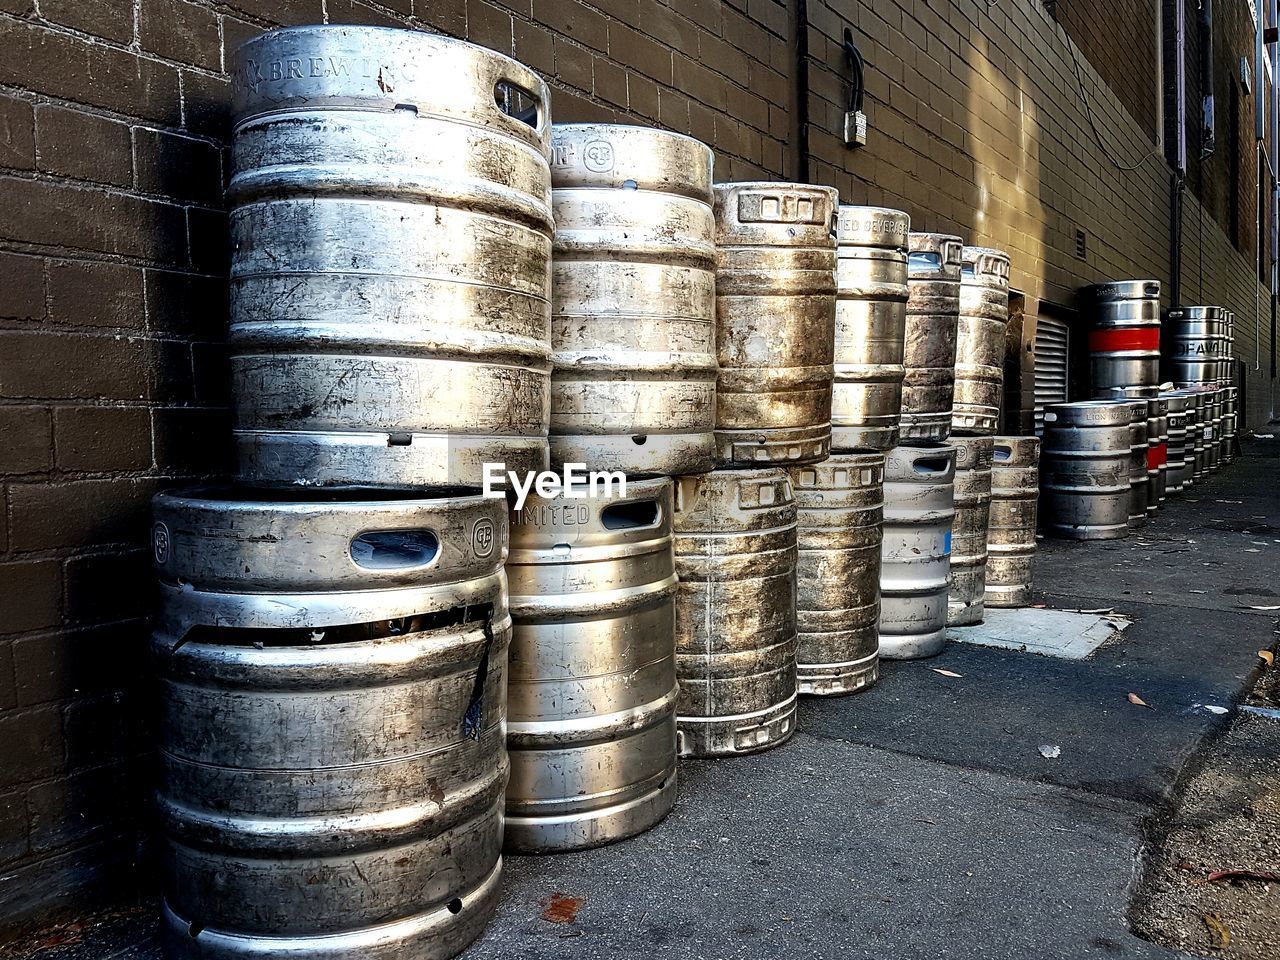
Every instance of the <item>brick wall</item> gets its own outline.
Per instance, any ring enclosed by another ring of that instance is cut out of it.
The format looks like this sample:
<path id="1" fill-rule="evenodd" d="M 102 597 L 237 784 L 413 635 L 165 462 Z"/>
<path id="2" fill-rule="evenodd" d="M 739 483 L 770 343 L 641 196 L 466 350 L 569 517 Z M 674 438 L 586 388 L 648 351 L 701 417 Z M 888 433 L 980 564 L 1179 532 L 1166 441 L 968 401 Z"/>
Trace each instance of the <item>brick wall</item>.
<path id="1" fill-rule="evenodd" d="M 238 41 L 278 22 L 350 22 L 417 26 L 471 39 L 523 59 L 548 77 L 558 120 L 618 120 L 657 124 L 697 136 L 715 147 L 720 179 L 795 178 L 800 168 L 795 0 L 381 0 L 0 0 L 0 431 L 0 840 L 0 918 L 16 920 L 130 891 L 148 783 L 145 617 L 152 584 L 143 548 L 148 499 L 157 487 L 226 475 L 230 461 L 223 331 L 226 306 L 226 220 L 220 194 L 226 174 L 228 52 Z M 1079 284 L 1118 276 L 1167 276 L 1168 174 L 1137 111 L 1138 99 L 1095 48 L 1080 65 L 1100 133 L 1092 134 L 1077 90 L 1070 39 L 1035 0 L 809 0 L 809 176 L 840 187 L 846 200 L 907 208 L 921 229 L 954 229 L 1014 253 L 1014 283 L 1028 295 L 1027 335 L 1032 336 L 1035 299 L 1068 303 Z M 1188 297 L 1226 303 L 1250 319 L 1257 291 L 1251 251 L 1238 252 L 1209 216 L 1201 239 L 1194 191 L 1186 212 L 1184 259 Z M 838 139 L 847 91 L 840 38 L 847 19 L 866 54 L 871 141 L 865 151 L 849 152 Z M 1269 409 L 1272 388 L 1265 365 L 1250 387 L 1254 423 Z M 1075 259 L 1075 229 L 1088 231 L 1088 258 Z M 1115 5 L 1087 3 L 1095 28 Z M 1074 25 L 1083 44 L 1112 34 Z M 1242 345 L 1252 349 L 1252 324 L 1241 323 Z M 1139 169 L 1120 172 L 1108 155 Z"/>

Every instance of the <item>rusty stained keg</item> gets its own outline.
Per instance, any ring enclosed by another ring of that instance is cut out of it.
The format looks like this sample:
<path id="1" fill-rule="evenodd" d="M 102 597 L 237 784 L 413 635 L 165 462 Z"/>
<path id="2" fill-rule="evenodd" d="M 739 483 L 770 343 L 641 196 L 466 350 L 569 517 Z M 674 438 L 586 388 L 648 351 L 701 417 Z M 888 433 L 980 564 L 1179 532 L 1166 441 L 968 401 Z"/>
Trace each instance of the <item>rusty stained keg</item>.
<path id="1" fill-rule="evenodd" d="M 965 245 L 962 249 L 962 260 L 953 412 L 951 428 L 953 434 L 988 436 L 997 432 L 1003 391 L 1006 328 L 1008 324 L 1010 259 L 1003 251 Z"/>
<path id="2" fill-rule="evenodd" d="M 996 436 L 993 445 L 991 506 L 988 534 L 988 554 L 984 604 L 988 607 L 997 608 L 1024 607 L 1030 605 L 1038 502 L 1040 440 L 1033 436 Z"/>
<path id="3" fill-rule="evenodd" d="M 552 231 L 547 87 L 533 70 L 485 48 L 421 31 L 333 25 L 273 30 L 238 47 L 234 61 L 232 173 L 228 192 L 232 246 L 229 339 L 240 479 L 275 486 L 481 486 L 485 462 L 504 463 L 511 470 L 544 470 L 548 463 L 550 267 Z"/>
<path id="4" fill-rule="evenodd" d="M 909 296 L 905 331 L 904 364 L 900 436 L 902 442 L 941 442 L 949 436 L 952 423 L 963 243 L 959 237 L 939 234 L 914 232 L 909 235 Z"/>
<path id="5" fill-rule="evenodd" d="M 721 183 L 714 187 L 717 237 L 716 307 L 716 340 L 719 368 L 717 387 L 716 441 L 720 465 L 802 464 L 824 460 L 830 451 L 835 321 L 836 213 L 839 194 L 832 188 L 790 183 Z"/>
<path id="6" fill-rule="evenodd" d="M 507 565 L 514 625 L 509 670 L 507 743 L 512 767 L 506 802 L 506 847 L 511 851 L 531 853 L 589 848 L 629 837 L 652 827 L 669 812 L 676 798 L 676 676 L 674 631 L 676 580 L 672 535 L 672 487 L 669 478 L 628 481 L 625 492 L 582 498 L 530 496 L 521 510 L 512 512 L 511 550 Z"/>
<path id="7" fill-rule="evenodd" d="M 916 659 L 941 653 L 945 642 L 949 589 L 951 580 L 950 561 L 953 522 L 955 515 L 954 490 L 956 447 L 937 444 L 931 447 L 896 447 L 886 455 L 881 583 L 880 657 L 888 659 Z"/>
<path id="8" fill-rule="evenodd" d="M 837 287 L 832 424 L 832 447 L 833 451 L 887 450 L 898 444 L 907 297 L 907 240 L 911 218 L 901 211 L 878 207 L 840 206 L 837 236 Z"/>
<path id="9" fill-rule="evenodd" d="M 1095 285 L 1087 290 L 1092 314 L 1092 328 L 1089 334 L 1093 386 L 1096 394 L 1111 387 L 1155 387 L 1160 381 L 1160 282 L 1153 280 L 1124 280 Z"/>
<path id="10" fill-rule="evenodd" d="M 359 499 L 338 494 L 240 491 L 158 495 L 154 502 L 153 548 L 163 598 L 152 645 L 161 679 L 162 717 L 158 811 L 163 836 L 166 956 L 191 960 L 300 956 L 342 960 L 398 960 L 453 957 L 478 935 L 495 908 L 501 871 L 503 799 L 509 769 L 504 744 L 507 647 L 511 631 L 503 563 L 508 545 L 504 502 L 480 497 Z"/>
<path id="11" fill-rule="evenodd" d="M 797 691 L 796 654 L 796 614 L 797 514 L 789 477 L 780 467 L 744 470 L 723 470 L 677 478 L 674 523 L 677 573 L 676 630 L 677 670 L 680 687 L 677 721 L 681 754 L 693 756 L 722 756 L 755 752 L 781 745 L 794 733 Z"/>
<path id="12" fill-rule="evenodd" d="M 992 497 L 994 441 L 989 437 L 953 438 L 950 442 L 956 449 L 954 492 L 955 515 L 952 529 L 950 566 L 951 572 L 947 618 L 947 626 L 967 626 L 980 624 L 984 616 L 984 601 L 988 559 L 988 535 Z"/>
<path id="13" fill-rule="evenodd" d="M 1189 441 L 1188 415 L 1194 408 L 1194 396 L 1187 391 L 1163 391 L 1160 395 L 1168 404 L 1168 431 L 1166 485 L 1166 495 L 1181 494 L 1191 482 L 1194 466 L 1194 450 Z"/>
<path id="14" fill-rule="evenodd" d="M 1127 538 L 1129 530 L 1130 505 L 1133 500 L 1131 476 L 1138 475 L 1145 489 L 1145 405 L 1140 423 L 1143 439 L 1140 448 L 1130 442 L 1135 401 L 1097 401 L 1052 404 L 1045 411 L 1045 431 L 1042 442 L 1040 512 L 1047 535 L 1074 540 L 1098 540 Z M 1131 468 L 1134 449 L 1142 455 L 1139 467 Z M 1145 500 L 1136 519 L 1145 522 Z"/>
<path id="15" fill-rule="evenodd" d="M 713 156 L 709 147 L 692 138 L 658 129 L 606 124 L 558 124 L 552 127 L 552 194 L 556 227 L 552 273 L 550 449 L 553 467 L 576 461 L 592 469 L 654 474 L 679 474 L 711 470 L 715 461 L 715 230 L 711 202 Z"/>
<path id="16" fill-rule="evenodd" d="M 797 509 L 798 541 L 797 592 L 797 666 L 800 694 L 834 696 L 855 693 L 872 685 L 878 677 L 878 634 L 883 503 L 884 456 L 879 453 L 836 453 L 823 463 L 790 468 Z"/>
<path id="17" fill-rule="evenodd" d="M 1226 343 L 1227 318 L 1225 309 L 1215 306 L 1186 306 L 1170 311 L 1167 320 L 1167 360 L 1170 380 L 1178 387 L 1216 386 L 1219 378 L 1221 356 Z"/>

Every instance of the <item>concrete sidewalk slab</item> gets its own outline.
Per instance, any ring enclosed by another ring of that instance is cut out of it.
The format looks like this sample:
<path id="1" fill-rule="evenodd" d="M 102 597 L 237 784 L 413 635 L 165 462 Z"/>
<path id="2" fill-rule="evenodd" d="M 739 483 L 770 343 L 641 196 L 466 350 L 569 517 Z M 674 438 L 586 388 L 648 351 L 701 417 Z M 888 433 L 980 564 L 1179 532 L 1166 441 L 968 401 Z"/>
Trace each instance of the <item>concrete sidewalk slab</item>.
<path id="1" fill-rule="evenodd" d="M 1030 653 L 1072 659 L 1085 659 L 1104 643 L 1115 638 L 1130 625 L 1130 619 L 1116 614 L 1107 616 L 1080 612 L 1031 607 L 1015 609 L 985 609 L 983 624 L 949 628 L 947 636 L 950 641 L 1005 648 Z"/>

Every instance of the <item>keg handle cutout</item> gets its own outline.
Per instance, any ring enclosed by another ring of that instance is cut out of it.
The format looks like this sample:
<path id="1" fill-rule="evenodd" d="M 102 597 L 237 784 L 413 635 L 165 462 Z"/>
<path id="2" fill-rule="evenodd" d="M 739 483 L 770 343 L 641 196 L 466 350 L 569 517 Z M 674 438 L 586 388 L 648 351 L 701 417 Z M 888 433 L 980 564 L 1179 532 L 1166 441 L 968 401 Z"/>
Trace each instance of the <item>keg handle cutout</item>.
<path id="1" fill-rule="evenodd" d="M 944 457 L 935 457 L 933 458 L 921 458 L 914 461 L 912 465 L 914 473 L 927 476 L 945 474 L 949 465 L 948 459 Z"/>
<path id="2" fill-rule="evenodd" d="M 1005 462 L 1012 459 L 1012 447 L 998 445 L 993 448 L 993 458 L 998 461 Z"/>
<path id="3" fill-rule="evenodd" d="M 496 105 L 503 114 L 527 125 L 535 130 L 539 130 L 542 125 L 542 105 L 540 99 L 530 91 L 508 80 L 499 80 L 494 86 L 494 97 Z"/>
<path id="4" fill-rule="evenodd" d="M 662 514 L 658 503 L 653 500 L 641 500 L 611 505 L 601 511 L 601 524 L 608 530 L 640 529 L 657 526 L 661 520 Z"/>
<path id="5" fill-rule="evenodd" d="M 359 534 L 350 542 L 350 554 L 354 562 L 362 568 L 374 570 L 391 570 L 426 566 L 436 559 L 439 552 L 439 542 L 435 533 L 429 530 L 391 530 L 387 531 L 371 531 Z"/>
<path id="6" fill-rule="evenodd" d="M 919 271 L 939 271 L 942 267 L 942 258 L 940 253 L 929 251 L 909 252 L 908 261 L 909 270 L 913 269 Z"/>

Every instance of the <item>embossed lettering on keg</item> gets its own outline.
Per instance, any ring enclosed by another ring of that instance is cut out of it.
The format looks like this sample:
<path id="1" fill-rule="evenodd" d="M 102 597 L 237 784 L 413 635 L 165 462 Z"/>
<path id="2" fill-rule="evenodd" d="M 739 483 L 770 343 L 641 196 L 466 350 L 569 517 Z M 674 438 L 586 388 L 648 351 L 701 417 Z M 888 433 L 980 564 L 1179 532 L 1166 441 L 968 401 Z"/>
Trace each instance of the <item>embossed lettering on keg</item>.
<path id="1" fill-rule="evenodd" d="M 833 451 L 887 450 L 898 444 L 908 283 L 907 278 L 907 239 L 911 220 L 905 212 L 878 207 L 840 206 L 837 236 L 837 287 L 832 424 L 832 447 Z"/>
<path id="2" fill-rule="evenodd" d="M 522 509 L 512 513 L 511 552 L 507 564 L 514 627 L 509 669 L 507 742 L 512 768 L 506 803 L 506 847 L 517 852 L 544 852 L 587 848 L 630 837 L 652 827 L 670 811 L 676 796 L 675 560 L 673 550 L 671 480 L 664 478 L 628 482 L 626 495 L 542 498 L 532 494 Z"/>
<path id="3" fill-rule="evenodd" d="M 1159 383 L 1160 361 L 1160 283 L 1154 280 L 1123 280 L 1096 285 L 1088 289 L 1094 323 L 1089 338 L 1094 390 L 1100 391 L 1110 387 L 1155 386 Z"/>
<path id="4" fill-rule="evenodd" d="M 888 659 L 911 659 L 936 655 L 942 651 L 945 641 L 949 589 L 952 528 L 955 515 L 954 490 L 956 447 L 937 444 L 931 447 L 896 447 L 886 455 L 881 586 L 880 657 Z"/>
<path id="5" fill-rule="evenodd" d="M 796 509 L 788 474 L 779 468 L 716 471 L 677 478 L 674 523 L 678 584 L 676 607 L 677 670 L 680 687 L 677 721 L 682 755 L 721 756 L 760 751 L 780 745 L 794 733 L 797 691 L 795 602 L 797 550 Z"/>
<path id="6" fill-rule="evenodd" d="M 229 339 L 240 479 L 276 486 L 481 486 L 485 461 L 522 471 L 546 469 L 550 362 L 549 334 L 551 234 L 548 89 L 536 73 L 507 57 L 472 44 L 418 31 L 332 25 L 277 29 L 239 46 L 234 61 L 232 173 L 228 191 L 232 247 Z"/>
<path id="7" fill-rule="evenodd" d="M 249 492 L 244 490 L 159 494 L 154 501 L 153 547 L 163 599 L 152 642 L 162 686 L 161 779 L 157 801 L 164 842 L 166 956 L 194 960 L 306 955 L 345 960 L 453 957 L 479 934 L 496 905 L 501 868 L 502 812 L 508 770 L 504 742 L 507 647 L 511 629 L 503 567 L 508 541 L 504 502 L 476 496 L 429 500 L 352 495 Z"/>
<path id="8" fill-rule="evenodd" d="M 797 665 L 800 694 L 827 696 L 850 694 L 871 686 L 878 677 L 878 625 L 880 610 L 880 572 L 882 535 L 884 455 L 877 453 L 837 453 L 823 463 L 789 468 L 797 507 L 798 541 L 797 593 Z"/>
<path id="9" fill-rule="evenodd" d="M 679 474 L 710 470 L 715 464 L 715 229 L 712 208 L 712 152 L 705 144 L 686 136 L 652 128 L 605 124 L 558 124 L 552 127 L 552 194 L 556 228 L 552 272 L 552 359 L 550 443 L 553 468 L 568 462 L 586 463 L 587 468 L 654 474 Z"/>
<path id="10" fill-rule="evenodd" d="M 984 600 L 988 558 L 988 532 L 992 494 L 992 465 L 994 442 L 990 437 L 952 438 L 951 443 L 956 449 L 954 492 L 955 513 L 951 543 L 951 585 L 949 591 L 947 622 L 948 626 L 963 626 L 980 624 L 984 616 Z"/>
<path id="11" fill-rule="evenodd" d="M 803 184 L 761 182 L 717 184 L 714 189 L 717 238 L 716 306 L 716 340 L 719 369 L 716 399 L 716 440 L 720 464 L 744 466 L 819 462 L 830 453 L 835 318 L 836 216 L 838 194 L 834 189 Z"/>
<path id="12" fill-rule="evenodd" d="M 1008 255 L 1000 250 L 966 246 L 962 250 L 962 259 L 952 433 L 985 436 L 994 434 L 998 428 L 1003 389 L 1003 372 L 1006 331 L 1009 313 L 1009 284 L 1010 262 Z"/>
<path id="13" fill-rule="evenodd" d="M 910 233 L 908 262 L 909 292 L 905 333 L 904 366 L 900 436 L 903 441 L 942 442 L 950 434 L 953 408 L 963 243 L 959 237 L 928 233 Z"/>
<path id="14" fill-rule="evenodd" d="M 1045 530 L 1050 536 L 1080 540 L 1113 539 L 1128 537 L 1132 482 L 1133 449 L 1139 449 L 1142 462 L 1137 472 L 1145 489 L 1145 404 L 1141 421 L 1142 446 L 1138 448 L 1131 441 L 1134 401 L 1087 401 L 1050 405 L 1045 411 L 1045 431 L 1042 443 L 1041 482 L 1041 509 Z M 1145 522 L 1145 499 L 1140 518 Z"/>
<path id="15" fill-rule="evenodd" d="M 1022 607 L 1030 605 L 1039 487 L 1039 466 L 1040 440 L 1032 436 L 998 436 L 993 439 L 992 494 L 989 526 L 987 572 L 985 587 L 985 606 L 1001 608 Z"/>

